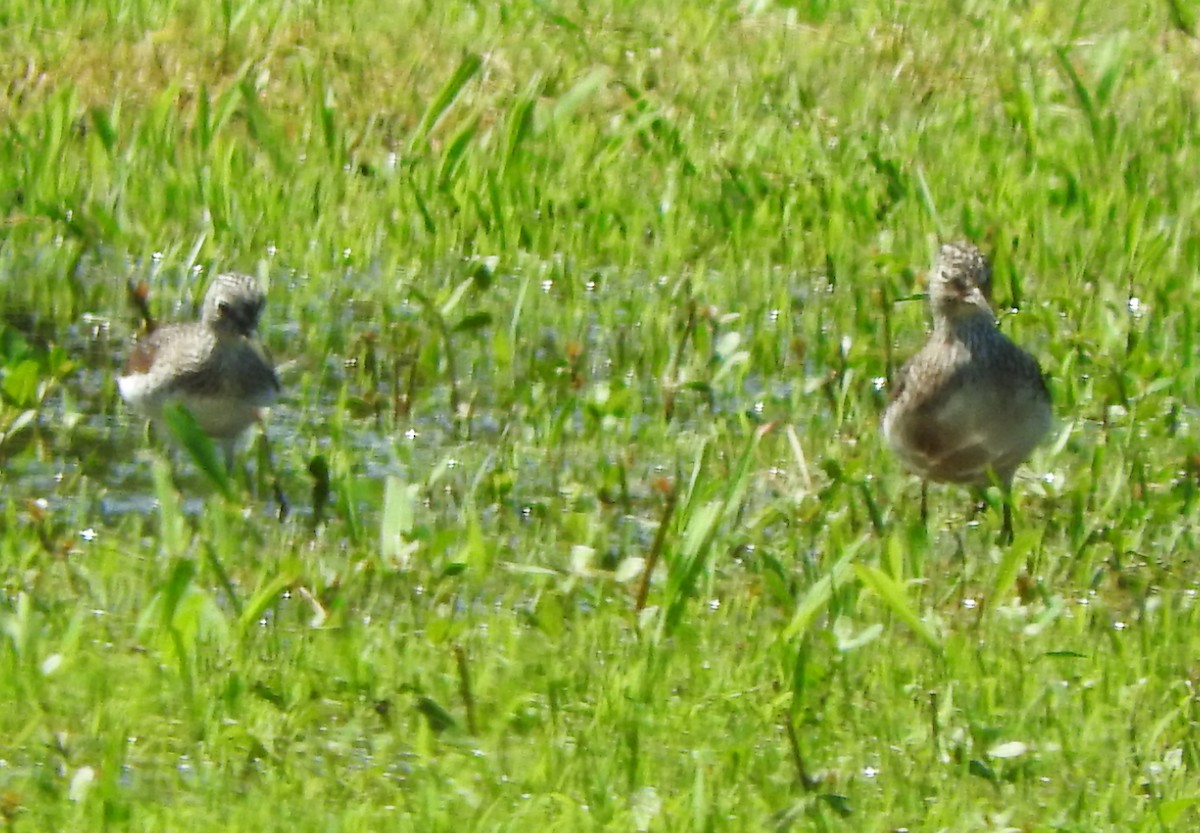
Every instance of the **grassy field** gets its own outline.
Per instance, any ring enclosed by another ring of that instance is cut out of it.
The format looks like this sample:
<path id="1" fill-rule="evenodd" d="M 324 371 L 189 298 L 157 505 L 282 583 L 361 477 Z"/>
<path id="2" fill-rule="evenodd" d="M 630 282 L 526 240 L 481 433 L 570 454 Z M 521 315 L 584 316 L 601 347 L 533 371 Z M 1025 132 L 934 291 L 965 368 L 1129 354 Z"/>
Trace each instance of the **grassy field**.
<path id="1" fill-rule="evenodd" d="M 1200 256 L 1200 39 L 1190 3 L 619 2 L 386 2 L 0 1 L 0 827 L 16 830 L 561 831 L 1168 831 L 1200 825 L 1200 654 L 1196 303 Z M 994 254 L 1002 328 L 1039 357 L 1053 387 L 1057 429 L 1018 477 L 1016 542 L 998 548 L 999 503 L 976 515 L 964 490 L 934 487 L 928 529 L 918 521 L 919 485 L 883 447 L 877 428 L 891 373 L 925 338 L 920 279 L 941 239 L 972 238 Z M 223 269 L 257 273 L 270 283 L 263 330 L 287 389 L 268 426 L 276 474 L 291 511 L 280 521 L 264 444 L 251 444 L 229 493 L 122 406 L 113 380 L 137 328 L 126 282 L 143 280 L 163 318 L 190 317 L 210 275 Z"/>

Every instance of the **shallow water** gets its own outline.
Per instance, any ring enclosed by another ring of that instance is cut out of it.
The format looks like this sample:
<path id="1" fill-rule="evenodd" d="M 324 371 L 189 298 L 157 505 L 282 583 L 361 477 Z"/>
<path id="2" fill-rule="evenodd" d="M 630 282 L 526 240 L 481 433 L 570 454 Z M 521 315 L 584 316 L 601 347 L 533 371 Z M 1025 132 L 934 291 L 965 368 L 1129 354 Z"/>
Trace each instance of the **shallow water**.
<path id="1" fill-rule="evenodd" d="M 295 523 L 308 523 L 312 513 L 309 463 L 318 455 L 326 457 L 335 478 L 347 479 L 359 513 L 378 514 L 387 477 L 421 484 L 441 465 L 442 477 L 425 499 L 447 522 L 459 523 L 460 502 L 484 488 L 484 506 L 492 503 L 529 521 L 554 504 L 566 511 L 589 496 L 600 463 L 628 452 L 618 438 L 627 437 L 639 456 L 622 460 L 640 508 L 658 505 L 644 484 L 691 465 L 689 438 L 709 433 L 714 415 L 779 419 L 804 392 L 794 380 L 746 375 L 740 385 L 714 386 L 711 397 L 685 388 L 676 393 L 676 411 L 666 430 L 659 426 L 663 405 L 662 378 L 644 371 L 649 351 L 663 348 L 646 342 L 637 294 L 661 292 L 666 281 L 594 271 L 576 287 L 560 276 L 557 263 L 498 277 L 490 307 L 521 304 L 521 330 L 535 335 L 514 341 L 513 371 L 529 389 L 509 390 L 511 376 L 498 380 L 485 333 L 513 324 L 497 315 L 481 335 L 461 336 L 456 342 L 459 398 L 470 407 L 470 420 L 451 416 L 452 392 L 441 363 L 432 382 L 424 378 L 402 414 L 394 412 L 408 386 L 407 372 L 437 334 L 422 310 L 397 291 L 394 303 L 364 298 L 300 311 L 307 320 L 289 319 L 281 297 L 315 298 L 307 275 L 274 276 L 262 330 L 279 368 L 285 391 L 266 422 L 276 469 Z M 113 383 L 132 338 L 133 315 L 123 307 L 109 314 L 83 313 L 60 340 L 78 366 L 44 402 L 29 444 L 5 461 L 0 505 L 39 499 L 49 511 L 81 510 L 80 500 L 89 504 L 90 524 L 115 524 L 131 515 L 150 517 L 157 512 L 151 461 L 162 454 L 171 461 L 186 513 L 200 514 L 212 489 L 183 453 L 124 407 Z M 261 466 L 256 428 L 241 446 L 238 479 L 258 484 L 249 504 L 266 519 L 277 514 Z M 721 332 L 774 331 L 788 311 L 775 310 L 752 322 L 733 316 Z M 577 293 L 596 303 L 617 289 L 630 295 L 602 310 L 599 303 L 571 306 L 573 321 L 562 320 L 556 308 Z M 344 275 L 339 282 L 352 286 L 400 285 L 404 276 Z M 609 420 L 599 395 L 605 388 L 634 398 Z M 176 301 L 164 318 L 187 318 L 194 314 L 190 302 Z M 824 292 L 817 281 L 792 300 L 797 305 Z M 656 431 L 672 445 L 657 450 L 644 439 Z M 159 285 L 155 291 L 177 298 L 190 297 L 188 292 Z M 451 287 L 463 279 L 458 265 L 442 281 Z M 691 356 L 690 377 L 701 381 L 699 357 Z"/>

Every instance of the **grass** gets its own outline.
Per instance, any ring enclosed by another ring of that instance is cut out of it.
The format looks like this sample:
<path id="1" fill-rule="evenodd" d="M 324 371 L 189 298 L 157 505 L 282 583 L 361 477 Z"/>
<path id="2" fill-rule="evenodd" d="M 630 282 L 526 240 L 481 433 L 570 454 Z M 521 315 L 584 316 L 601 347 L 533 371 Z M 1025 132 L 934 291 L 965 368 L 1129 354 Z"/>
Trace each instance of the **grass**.
<path id="1" fill-rule="evenodd" d="M 1182 4 L 790 3 L 204 4 L 113 1 L 0 5 L 0 211 L 0 580 L 0 822 L 16 830 L 1147 830 L 1191 829 L 1197 822 L 1197 482 L 1195 300 L 1200 261 L 1195 24 Z M 1059 428 L 1019 480 L 1017 541 L 997 549 L 998 510 L 973 519 L 963 491 L 934 488 L 928 531 L 917 522 L 918 485 L 883 448 L 876 429 L 889 375 L 923 339 L 925 307 L 912 299 L 939 239 L 974 238 L 994 252 L 1003 328 L 1039 357 L 1052 382 Z M 189 316 L 211 272 L 256 271 L 270 282 L 264 337 L 283 368 L 287 397 L 271 416 L 272 455 L 292 513 L 278 522 L 262 446 L 254 447 L 227 498 L 179 454 L 152 443 L 119 402 L 113 378 L 138 322 L 125 283 L 142 279 L 164 318 Z"/>

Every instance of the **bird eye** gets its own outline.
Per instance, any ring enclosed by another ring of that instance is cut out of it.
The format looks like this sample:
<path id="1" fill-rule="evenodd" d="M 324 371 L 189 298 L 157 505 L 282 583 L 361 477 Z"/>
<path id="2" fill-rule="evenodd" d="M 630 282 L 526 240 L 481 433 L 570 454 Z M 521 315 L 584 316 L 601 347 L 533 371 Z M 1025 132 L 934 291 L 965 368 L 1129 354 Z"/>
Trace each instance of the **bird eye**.
<path id="1" fill-rule="evenodd" d="M 229 315 L 231 308 L 228 302 L 224 301 L 219 301 L 216 306 L 217 306 L 217 311 L 223 315 Z"/>

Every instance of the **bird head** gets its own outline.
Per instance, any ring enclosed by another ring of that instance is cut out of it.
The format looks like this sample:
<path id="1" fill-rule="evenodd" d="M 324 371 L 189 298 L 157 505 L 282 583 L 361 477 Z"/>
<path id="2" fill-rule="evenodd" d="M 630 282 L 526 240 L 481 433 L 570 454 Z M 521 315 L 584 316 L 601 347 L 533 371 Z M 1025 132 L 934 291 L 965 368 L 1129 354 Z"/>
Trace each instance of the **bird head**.
<path id="1" fill-rule="evenodd" d="M 205 297 L 201 317 L 204 322 L 217 331 L 244 336 L 250 336 L 256 328 L 265 302 L 265 296 L 257 281 L 250 276 L 237 274 L 222 274 L 213 279 Z"/>
<path id="2" fill-rule="evenodd" d="M 929 278 L 929 297 L 935 317 L 956 319 L 984 313 L 991 315 L 990 299 L 992 268 L 986 257 L 974 244 L 963 242 L 943 244 Z"/>

